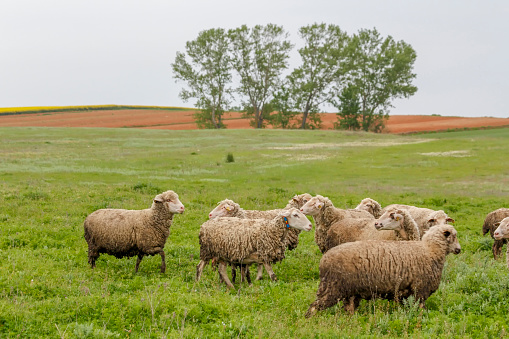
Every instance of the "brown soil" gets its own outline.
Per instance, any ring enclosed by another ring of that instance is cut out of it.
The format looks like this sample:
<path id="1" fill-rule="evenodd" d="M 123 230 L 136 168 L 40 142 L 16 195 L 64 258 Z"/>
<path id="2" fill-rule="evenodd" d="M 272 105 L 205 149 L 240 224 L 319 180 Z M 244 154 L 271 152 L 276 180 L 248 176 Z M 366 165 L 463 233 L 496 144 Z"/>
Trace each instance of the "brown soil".
<path id="1" fill-rule="evenodd" d="M 0 116 L 0 127 L 29 126 L 68 127 L 122 127 L 156 129 L 184 130 L 197 129 L 192 116 L 194 111 L 135 110 L 98 110 L 100 111 L 74 112 L 62 112 Z M 489 127 L 509 126 L 509 118 L 489 118 L 485 117 L 475 118 L 428 116 L 395 115 L 390 117 L 386 124 L 386 132 L 391 133 L 407 133 L 425 131 L 434 131 L 452 129 Z M 224 121 L 229 129 L 250 129 L 249 121 L 242 118 L 240 113 L 234 112 L 225 114 Z M 336 115 L 325 113 L 321 115 L 323 124 L 322 129 L 332 129 L 333 124 L 336 120 Z"/>

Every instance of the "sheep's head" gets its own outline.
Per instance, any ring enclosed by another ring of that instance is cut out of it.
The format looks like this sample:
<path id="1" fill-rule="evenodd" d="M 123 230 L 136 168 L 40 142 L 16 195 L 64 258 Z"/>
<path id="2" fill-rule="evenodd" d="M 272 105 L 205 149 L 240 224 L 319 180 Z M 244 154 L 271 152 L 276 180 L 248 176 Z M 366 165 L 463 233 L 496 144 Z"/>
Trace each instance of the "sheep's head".
<path id="1" fill-rule="evenodd" d="M 444 238 L 447 243 L 447 254 L 450 253 L 459 254 L 461 251 L 461 247 L 457 238 L 457 232 L 452 225 L 445 224 L 441 224 L 433 227 L 425 233 L 424 237 L 423 237 L 422 241 L 426 242 L 432 239 L 441 239 L 438 241 L 442 242 Z"/>
<path id="2" fill-rule="evenodd" d="M 494 233 L 494 235 L 493 235 L 496 240 L 500 240 L 505 238 L 509 238 L 509 217 L 507 217 L 502 220 L 501 221 L 494 224 L 497 228 Z"/>
<path id="3" fill-rule="evenodd" d="M 394 210 L 389 210 L 384 213 L 380 218 L 376 220 L 374 225 L 377 230 L 400 230 L 403 228 L 403 224 L 405 217 L 404 211 L 397 209 L 392 209 Z"/>
<path id="4" fill-rule="evenodd" d="M 305 214 L 308 215 L 315 216 L 319 214 L 320 212 L 325 206 L 329 199 L 324 197 L 320 195 L 316 195 L 318 196 L 313 197 L 306 203 L 301 207 L 300 211 Z"/>
<path id="5" fill-rule="evenodd" d="M 430 228 L 436 225 L 455 223 L 454 219 L 450 218 L 443 210 L 439 210 L 431 213 L 430 214 L 427 221 L 427 227 Z"/>
<path id="6" fill-rule="evenodd" d="M 292 227 L 299 230 L 309 231 L 312 229 L 312 225 L 305 215 L 296 208 L 292 208 L 287 210 L 284 210 L 279 214 L 278 218 L 283 218 L 284 222 L 288 227 Z"/>
<path id="7" fill-rule="evenodd" d="M 370 198 L 366 198 L 361 201 L 361 203 L 354 209 L 366 211 L 376 217 L 380 215 L 381 209 L 381 205 L 376 201 Z"/>
<path id="8" fill-rule="evenodd" d="M 231 200 L 227 199 L 224 200 L 220 202 L 219 202 L 217 207 L 212 210 L 209 215 L 209 219 L 214 219 L 218 217 L 229 217 L 233 216 L 239 211 L 240 207 L 240 205 Z"/>
<path id="9" fill-rule="evenodd" d="M 183 204 L 181 203 L 177 194 L 173 191 L 169 190 L 158 195 L 153 200 L 154 204 L 162 204 L 166 207 L 169 212 L 174 214 L 176 213 L 180 214 L 184 212 L 185 208 Z"/>
<path id="10" fill-rule="evenodd" d="M 306 193 L 303 194 L 297 195 L 296 195 L 289 201 L 289 205 L 299 209 L 309 201 L 312 197 L 310 194 Z"/>

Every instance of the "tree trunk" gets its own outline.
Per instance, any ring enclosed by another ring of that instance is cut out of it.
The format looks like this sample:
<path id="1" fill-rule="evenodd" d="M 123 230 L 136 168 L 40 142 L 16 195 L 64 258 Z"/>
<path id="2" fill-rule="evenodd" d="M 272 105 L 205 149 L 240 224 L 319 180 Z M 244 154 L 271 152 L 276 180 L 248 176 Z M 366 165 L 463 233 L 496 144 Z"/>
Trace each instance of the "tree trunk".
<path id="1" fill-rule="evenodd" d="M 215 129 L 218 129 L 219 127 L 216 121 L 215 112 L 215 108 L 212 108 L 211 113 L 211 119 Z"/>

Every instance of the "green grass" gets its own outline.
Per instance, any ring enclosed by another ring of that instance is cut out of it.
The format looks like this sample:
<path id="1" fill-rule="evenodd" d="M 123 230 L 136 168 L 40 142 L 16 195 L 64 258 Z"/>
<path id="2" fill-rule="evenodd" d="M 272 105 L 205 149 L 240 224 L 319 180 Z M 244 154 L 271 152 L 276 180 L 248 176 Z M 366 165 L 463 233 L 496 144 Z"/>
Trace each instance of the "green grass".
<path id="1" fill-rule="evenodd" d="M 509 280 L 504 258 L 494 262 L 491 253 L 491 240 L 481 236 L 481 226 L 486 213 L 507 205 L 509 190 L 509 129 L 482 130 L 407 136 L 381 135 L 327 131 L 233 130 L 166 131 L 121 129 L 0 128 L 0 322 L 0 337 L 102 338 L 109 337 L 153 338 L 208 337 L 282 338 L 335 337 L 496 337 L 505 335 L 509 302 Z M 402 305 L 382 300 L 363 302 L 355 315 L 349 316 L 338 306 L 322 312 L 310 320 L 303 315 L 314 298 L 318 284 L 318 264 L 321 256 L 313 240 L 313 231 L 301 234 L 300 246 L 273 268 L 280 281 L 271 283 L 267 278 L 250 286 L 236 284 L 237 291 L 228 291 L 218 281 L 217 273 L 207 267 L 200 283 L 193 282 L 199 255 L 198 230 L 218 201 L 229 197 L 248 209 L 282 208 L 292 196 L 305 192 L 326 195 L 340 208 L 354 207 L 364 197 L 371 197 L 382 204 L 403 203 L 444 210 L 455 219 L 463 253 L 448 257 L 441 286 L 427 301 L 427 310 L 420 310 L 412 300 Z M 99 208 L 147 209 L 156 194 L 169 189 L 175 190 L 186 207 L 185 214 L 176 216 L 166 247 L 167 273 L 159 273 L 160 257 L 147 257 L 142 262 L 138 274 L 134 273 L 135 258 L 118 259 L 107 255 L 100 256 L 95 270 L 89 268 L 82 224 L 88 214 Z M 226 162 L 229 152 L 235 156 L 235 162 Z"/>

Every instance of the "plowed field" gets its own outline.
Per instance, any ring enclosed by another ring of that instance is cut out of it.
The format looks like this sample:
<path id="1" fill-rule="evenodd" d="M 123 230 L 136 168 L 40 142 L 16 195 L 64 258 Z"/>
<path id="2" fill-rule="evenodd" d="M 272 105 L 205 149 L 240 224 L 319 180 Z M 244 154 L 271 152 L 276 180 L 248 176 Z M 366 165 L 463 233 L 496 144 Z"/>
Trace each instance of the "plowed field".
<path id="1" fill-rule="evenodd" d="M 173 111 L 142 109 L 124 109 L 120 110 L 108 110 L 65 112 L 56 112 L 32 114 L 24 114 L 0 116 L 0 127 L 17 126 L 78 127 L 140 128 L 157 129 L 184 130 L 197 129 L 193 119 L 193 111 Z M 477 118 L 403 115 L 394 115 L 386 122 L 386 133 L 407 133 L 423 131 L 435 131 L 452 129 L 509 126 L 509 118 L 497 118 L 481 117 Z M 246 129 L 251 128 L 247 119 L 242 118 L 240 113 L 233 112 L 224 115 L 224 121 L 229 129 Z M 323 124 L 322 129 L 332 129 L 333 124 L 336 120 L 336 115 L 325 113 L 321 115 Z"/>

